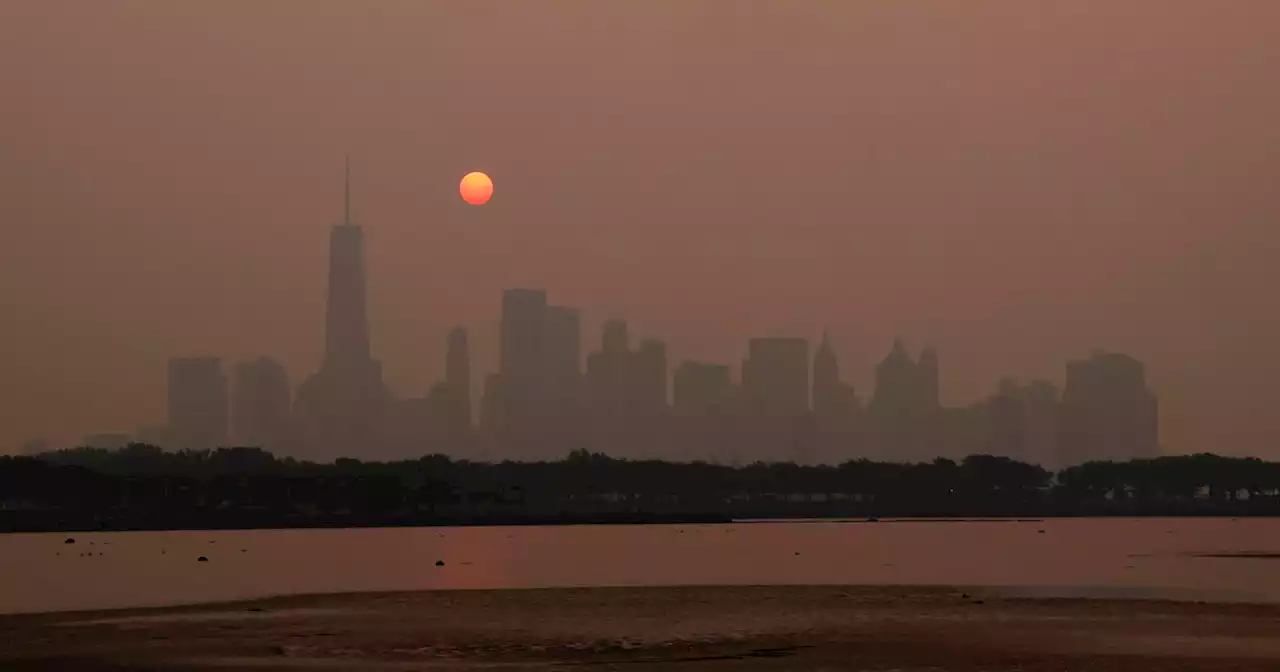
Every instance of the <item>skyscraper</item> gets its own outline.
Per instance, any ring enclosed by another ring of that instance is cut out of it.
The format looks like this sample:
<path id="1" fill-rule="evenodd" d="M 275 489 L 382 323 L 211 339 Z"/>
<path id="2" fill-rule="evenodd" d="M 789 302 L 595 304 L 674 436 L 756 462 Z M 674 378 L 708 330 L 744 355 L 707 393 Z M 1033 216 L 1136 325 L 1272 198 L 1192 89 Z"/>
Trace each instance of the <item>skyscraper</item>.
<path id="1" fill-rule="evenodd" d="M 232 435 L 237 445 L 258 447 L 270 450 L 278 450 L 286 446 L 290 433 L 291 393 L 288 375 L 283 366 L 274 360 L 266 357 L 239 363 L 234 370 L 232 400 Z"/>
<path id="2" fill-rule="evenodd" d="M 838 360 L 830 343 L 828 335 L 824 330 L 821 342 L 814 356 L 812 386 L 812 404 L 815 415 L 826 417 L 841 414 L 844 401 L 839 374 Z"/>
<path id="3" fill-rule="evenodd" d="M 545 309 L 541 357 L 543 365 L 542 379 L 541 444 L 537 453 L 548 458 L 558 458 L 581 445 L 584 435 L 580 420 L 581 389 L 582 385 L 581 327 L 580 310 L 562 306 L 549 306 Z"/>
<path id="4" fill-rule="evenodd" d="M 381 366 L 371 355 L 366 299 L 366 276 L 364 262 L 364 232 L 350 219 L 350 182 L 348 169 L 345 185 L 344 221 L 331 229 L 326 312 L 325 352 L 320 370 L 306 380 L 299 389 L 296 404 L 302 443 L 308 457 L 332 459 L 341 456 L 368 457 L 380 451 L 387 392 L 383 384 Z"/>
<path id="5" fill-rule="evenodd" d="M 581 375 L 581 322 L 579 310 L 562 306 L 547 306 L 543 318 L 543 331 L 541 360 L 544 366 L 543 377 L 544 394 L 547 402 L 554 406 L 557 414 L 575 411 Z"/>
<path id="6" fill-rule="evenodd" d="M 751 459 L 786 459 L 796 461 L 807 461 L 811 450 L 809 361 L 807 340 L 800 338 L 754 338 L 749 342 L 748 353 L 742 367 L 743 406 L 743 425 L 752 439 L 748 447 Z"/>
<path id="7" fill-rule="evenodd" d="M 747 401 L 756 412 L 774 416 L 794 417 L 809 411 L 809 362 L 807 341 L 802 338 L 778 338 L 753 338 L 749 343 L 749 352 L 743 366 L 743 386 Z"/>
<path id="8" fill-rule="evenodd" d="M 606 357 L 617 358 L 630 353 L 629 336 L 627 323 L 620 319 L 610 319 L 604 324 L 602 334 L 602 352 Z"/>
<path id="9" fill-rule="evenodd" d="M 1091 460 L 1119 460 L 1157 457 L 1159 453 L 1158 430 L 1158 401 L 1146 384 L 1144 363 L 1126 355 L 1111 353 L 1096 353 L 1088 359 L 1068 362 L 1059 418 L 1059 465 L 1072 465 Z"/>
<path id="10" fill-rule="evenodd" d="M 173 357 L 168 363 L 167 421 L 170 440 L 175 447 L 192 449 L 225 446 L 228 442 L 228 381 L 222 370 L 220 357 Z"/>
<path id="11" fill-rule="evenodd" d="M 548 305 L 545 291 L 534 289 L 509 289 L 503 295 L 498 389 L 496 398 L 501 400 L 500 427 L 497 433 L 504 448 L 512 450 L 518 458 L 558 457 L 575 448 L 582 437 L 579 431 L 578 415 L 581 389 L 581 328 L 579 311 L 573 308 Z"/>
<path id="12" fill-rule="evenodd" d="M 500 391 L 495 390 L 496 398 L 501 400 L 501 413 L 494 414 L 501 424 L 495 430 L 503 449 L 515 451 L 512 457 L 525 458 L 535 451 L 544 404 L 543 390 L 545 366 L 543 359 L 543 343 L 546 327 L 547 298 L 545 291 L 534 289 L 509 289 L 503 293 L 499 356 Z"/>
<path id="13" fill-rule="evenodd" d="M 875 387 L 868 411 L 870 438 L 874 443 L 879 459 L 908 462 L 932 460 L 940 455 L 941 447 L 936 444 L 940 415 L 938 403 L 938 362 L 936 353 L 926 348 L 919 363 L 913 360 L 901 339 L 895 339 L 890 352 L 877 366 L 875 372 Z"/>
<path id="14" fill-rule="evenodd" d="M 640 342 L 633 358 L 628 384 L 631 391 L 630 397 L 635 408 L 642 418 L 652 418 L 661 415 L 667 406 L 668 392 L 668 375 L 665 343 L 657 339 L 647 338 Z"/>
<path id="15" fill-rule="evenodd" d="M 634 446 L 635 410 L 631 403 L 629 383 L 632 377 L 633 353 L 630 348 L 627 324 L 623 320 L 613 319 L 606 322 L 603 328 L 600 350 L 588 355 L 584 395 L 584 404 L 590 444 L 593 450 L 602 451 L 615 456 L 629 456 Z"/>
<path id="16" fill-rule="evenodd" d="M 857 430 L 858 402 L 853 387 L 841 381 L 838 359 L 830 342 L 829 336 L 825 331 L 813 361 L 812 401 L 815 435 L 816 456 L 821 462 L 838 463 L 861 455 L 861 447 Z"/>
<path id="17" fill-rule="evenodd" d="M 672 429 L 680 457 L 684 459 L 699 459 L 726 463 L 736 461 L 734 451 L 738 448 L 737 435 L 737 391 L 731 378 L 729 366 L 689 361 L 685 361 L 675 370 L 673 384 Z"/>
<path id="18" fill-rule="evenodd" d="M 450 396 L 449 433 L 460 438 L 470 433 L 473 422 L 471 403 L 471 371 L 467 329 L 458 326 L 450 331 L 447 342 L 446 363 L 446 376 L 445 381 L 448 386 Z"/>
<path id="19" fill-rule="evenodd" d="M 516 425 L 525 424 L 535 412 L 535 408 L 540 398 L 543 371 L 542 352 L 547 304 L 546 292 L 534 289 L 508 289 L 503 295 L 500 335 L 499 370 L 504 408 L 502 415 L 506 431 L 513 431 Z"/>
<path id="20" fill-rule="evenodd" d="M 633 439 L 630 443 L 630 452 L 637 457 L 648 458 L 658 458 L 668 443 L 668 378 L 666 346 L 660 339 L 646 338 L 640 341 L 626 370 L 625 379 L 627 405 L 629 409 L 630 428 Z"/>
<path id="21" fill-rule="evenodd" d="M 1023 385 L 1012 379 L 1002 379 L 995 394 L 988 400 L 989 412 L 989 444 L 983 452 L 1039 465 L 1049 468 L 1057 468 L 1056 436 L 1059 401 L 1058 389 L 1046 381 L 1036 381 Z"/>
<path id="22" fill-rule="evenodd" d="M 895 339 L 890 352 L 875 368 L 875 378 L 871 409 L 878 414 L 905 414 L 921 405 L 921 388 L 919 371 L 901 339 Z"/>

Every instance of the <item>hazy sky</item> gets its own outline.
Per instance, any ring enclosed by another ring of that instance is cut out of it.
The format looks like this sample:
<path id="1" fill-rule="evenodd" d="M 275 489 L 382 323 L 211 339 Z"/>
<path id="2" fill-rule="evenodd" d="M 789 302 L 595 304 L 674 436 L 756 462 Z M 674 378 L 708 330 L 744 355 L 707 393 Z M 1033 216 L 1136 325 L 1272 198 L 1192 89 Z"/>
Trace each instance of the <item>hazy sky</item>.
<path id="1" fill-rule="evenodd" d="M 545 286 L 554 301 L 584 308 L 592 346 L 605 317 L 625 316 L 639 334 L 666 338 L 672 357 L 738 363 L 749 335 L 833 333 L 848 376 L 866 395 L 872 366 L 897 334 L 936 345 L 942 357 L 944 403 L 964 404 L 988 392 L 1001 374 L 1062 380 L 1064 361 L 1100 346 L 1144 359 L 1162 403 L 1163 442 L 1170 451 L 1201 449 L 1280 457 L 1280 322 L 1274 290 L 1280 286 L 1280 3 L 1275 0 L 671 1 L 4 0 L 0 16 L 0 451 L 32 436 L 71 442 L 90 432 L 128 431 L 163 418 L 165 359 L 173 354 L 276 355 L 297 381 L 319 365 L 328 227 L 341 217 L 342 155 L 353 154 L 355 217 L 366 228 L 374 347 L 398 393 L 420 395 L 441 370 L 445 332 L 457 323 L 472 328 L 479 374 L 492 368 L 501 289 L 518 285 Z M 459 203 L 456 180 L 472 168 L 494 175 L 495 199 L 479 210 Z"/>

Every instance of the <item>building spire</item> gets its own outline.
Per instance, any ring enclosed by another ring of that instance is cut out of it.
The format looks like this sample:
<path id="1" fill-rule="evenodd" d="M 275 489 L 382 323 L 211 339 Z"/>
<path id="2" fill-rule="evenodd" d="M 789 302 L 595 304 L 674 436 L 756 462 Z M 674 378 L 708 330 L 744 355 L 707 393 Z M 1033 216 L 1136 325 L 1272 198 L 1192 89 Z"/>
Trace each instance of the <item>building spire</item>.
<path id="1" fill-rule="evenodd" d="M 349 153 L 344 156 L 344 225 L 351 225 L 350 210 L 350 168 Z"/>

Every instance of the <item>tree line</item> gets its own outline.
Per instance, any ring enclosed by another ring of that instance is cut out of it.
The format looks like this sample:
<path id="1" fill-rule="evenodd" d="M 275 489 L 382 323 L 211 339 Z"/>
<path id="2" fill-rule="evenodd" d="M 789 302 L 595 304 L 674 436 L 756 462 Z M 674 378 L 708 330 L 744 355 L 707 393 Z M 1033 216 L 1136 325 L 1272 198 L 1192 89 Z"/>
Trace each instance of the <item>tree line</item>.
<path id="1" fill-rule="evenodd" d="M 837 465 L 812 466 L 781 462 L 739 466 L 618 459 L 580 449 L 554 462 L 481 462 L 436 455 L 395 462 L 365 462 L 353 459 L 316 463 L 278 457 L 258 448 L 168 451 L 136 443 L 119 450 L 77 448 L 24 457 L 0 457 L 0 530 L 116 529 L 528 523 L 706 521 L 767 517 L 955 517 L 1081 515 L 1280 515 L 1280 463 L 1205 454 L 1119 462 L 1089 462 L 1054 473 L 1034 465 L 990 454 L 909 464 L 856 460 Z"/>

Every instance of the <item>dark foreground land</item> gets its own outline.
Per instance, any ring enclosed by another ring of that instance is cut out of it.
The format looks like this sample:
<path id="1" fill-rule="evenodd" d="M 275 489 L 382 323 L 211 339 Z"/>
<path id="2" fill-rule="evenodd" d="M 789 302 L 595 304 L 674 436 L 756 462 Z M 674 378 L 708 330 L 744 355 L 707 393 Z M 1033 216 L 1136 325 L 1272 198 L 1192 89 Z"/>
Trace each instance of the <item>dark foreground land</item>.
<path id="1" fill-rule="evenodd" d="M 1038 466 L 988 454 L 913 464 L 855 460 L 834 467 L 761 462 L 743 466 L 617 459 L 579 449 L 558 462 L 477 462 L 436 455 L 395 462 L 363 462 L 349 458 L 322 464 L 283 459 L 256 448 L 169 451 L 137 444 L 116 451 L 82 448 L 25 457 L 0 456 L 0 532 L 349 527 L 383 526 L 668 523 L 725 522 L 733 519 L 764 518 L 1146 516 L 1280 516 L 1280 462 L 1198 455 L 1123 462 L 1091 462 L 1052 473 Z"/>
<path id="2" fill-rule="evenodd" d="M 109 612 L 0 617 L 0 670 L 482 670 L 866 670 L 911 672 L 1267 671 L 1280 670 L 1280 605 L 1217 605 L 1176 602 L 1014 599 L 942 588 L 798 587 L 701 587 L 468 591 L 298 597 L 223 605 Z"/>

